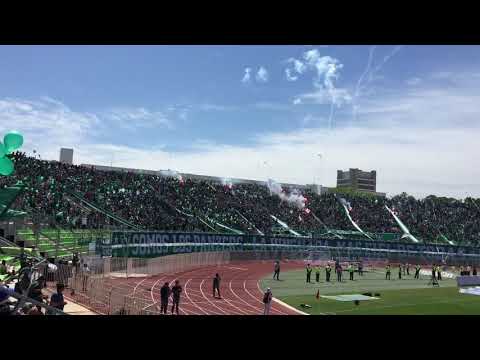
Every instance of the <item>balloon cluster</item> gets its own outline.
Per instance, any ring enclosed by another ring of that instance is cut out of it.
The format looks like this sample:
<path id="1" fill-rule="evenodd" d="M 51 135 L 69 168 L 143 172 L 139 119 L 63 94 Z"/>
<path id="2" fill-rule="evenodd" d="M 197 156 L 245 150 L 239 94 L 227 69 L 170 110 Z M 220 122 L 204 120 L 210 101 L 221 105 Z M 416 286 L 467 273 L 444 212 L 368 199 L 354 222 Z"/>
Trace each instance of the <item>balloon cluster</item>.
<path id="1" fill-rule="evenodd" d="M 23 136 L 19 133 L 15 131 L 11 131 L 5 135 L 3 143 L 0 142 L 0 175 L 8 176 L 12 174 L 14 170 L 14 164 L 8 155 L 12 154 L 12 153 L 20 148 L 23 144 Z"/>

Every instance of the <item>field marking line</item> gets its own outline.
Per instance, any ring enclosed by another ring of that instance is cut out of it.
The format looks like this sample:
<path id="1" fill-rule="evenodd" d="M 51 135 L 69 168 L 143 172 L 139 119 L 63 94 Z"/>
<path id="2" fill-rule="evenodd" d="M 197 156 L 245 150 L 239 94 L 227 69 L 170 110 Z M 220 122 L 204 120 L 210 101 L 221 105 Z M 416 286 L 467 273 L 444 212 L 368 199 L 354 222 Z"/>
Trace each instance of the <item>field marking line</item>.
<path id="1" fill-rule="evenodd" d="M 274 297 L 274 298 L 271 299 L 280 305 L 285 307 L 301 315 L 310 315 L 310 314 L 303 312 L 278 299 Z M 320 313 L 320 315 L 325 315 L 324 313 Z"/>
<path id="2" fill-rule="evenodd" d="M 226 268 L 235 270 L 248 271 L 248 268 L 231 267 L 226 267 Z"/>

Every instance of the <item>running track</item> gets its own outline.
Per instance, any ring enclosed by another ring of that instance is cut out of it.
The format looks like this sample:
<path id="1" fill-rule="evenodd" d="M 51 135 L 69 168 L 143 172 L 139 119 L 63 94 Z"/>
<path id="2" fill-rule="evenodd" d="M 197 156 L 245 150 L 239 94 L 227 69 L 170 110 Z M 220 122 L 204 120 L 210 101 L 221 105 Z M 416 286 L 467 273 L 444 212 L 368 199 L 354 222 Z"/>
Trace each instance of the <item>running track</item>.
<path id="1" fill-rule="evenodd" d="M 120 279 L 111 279 L 109 285 L 115 288 L 118 292 L 136 298 L 142 305 L 143 309 L 154 314 L 160 312 L 160 289 L 163 284 L 168 281 L 172 287 L 174 281 L 178 279 L 183 289 L 179 309 L 181 315 L 262 315 L 264 307 L 262 300 L 264 289 L 260 289 L 260 281 L 264 276 L 273 275 L 273 265 L 271 261 L 259 262 L 251 262 L 231 263 L 227 265 L 202 267 L 178 273 L 157 275 L 153 277 Z M 273 301 L 270 315 L 299 315 L 299 312 Z M 214 298 L 212 292 L 212 283 L 215 273 L 219 273 L 221 278 L 220 290 L 222 298 Z M 281 271 L 301 268 L 305 265 L 300 262 L 286 262 L 282 263 Z M 171 311 L 171 298 L 168 310 Z"/>

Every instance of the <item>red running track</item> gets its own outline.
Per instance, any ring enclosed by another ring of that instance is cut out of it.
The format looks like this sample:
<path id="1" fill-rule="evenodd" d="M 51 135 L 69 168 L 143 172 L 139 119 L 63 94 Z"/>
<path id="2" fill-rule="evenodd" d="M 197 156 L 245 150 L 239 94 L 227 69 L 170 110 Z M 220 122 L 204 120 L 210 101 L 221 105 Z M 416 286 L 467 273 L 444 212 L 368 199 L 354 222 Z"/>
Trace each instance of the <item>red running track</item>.
<path id="1" fill-rule="evenodd" d="M 160 313 L 160 289 L 167 280 L 172 287 L 174 281 L 178 279 L 183 289 L 179 306 L 180 314 L 185 315 L 263 315 L 264 305 L 262 301 L 264 289 L 260 289 L 260 280 L 266 276 L 273 275 L 273 266 L 272 261 L 266 262 L 246 262 L 217 266 L 207 266 L 179 273 L 161 275 L 152 277 L 142 278 L 112 279 L 111 285 L 121 292 L 142 300 L 146 305 L 143 309 L 156 313 Z M 299 315 L 299 313 L 274 301 L 273 300 L 270 315 Z M 222 298 L 214 298 L 212 291 L 213 278 L 217 272 L 221 278 L 220 290 Z M 282 263 L 282 271 L 305 267 L 303 262 L 287 262 Z M 168 310 L 171 311 L 171 298 Z"/>

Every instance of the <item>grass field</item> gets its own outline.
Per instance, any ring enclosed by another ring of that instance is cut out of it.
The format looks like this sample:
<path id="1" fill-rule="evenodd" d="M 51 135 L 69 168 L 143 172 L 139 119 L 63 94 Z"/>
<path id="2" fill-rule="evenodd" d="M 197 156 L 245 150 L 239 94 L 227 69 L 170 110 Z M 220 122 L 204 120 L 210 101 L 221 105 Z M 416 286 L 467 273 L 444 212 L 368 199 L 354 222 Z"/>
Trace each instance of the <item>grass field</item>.
<path id="1" fill-rule="evenodd" d="M 279 281 L 266 278 L 261 281 L 262 288 L 271 287 L 274 297 L 308 314 L 363 315 L 480 315 L 480 296 L 459 293 L 455 280 L 447 279 L 440 281 L 440 287 L 428 286 L 429 276 L 423 276 L 418 280 L 414 279 L 412 274 L 397 280 L 398 272 L 392 271 L 392 280 L 385 280 L 384 270 L 366 273 L 362 277 L 355 274 L 355 281 L 348 280 L 348 274 L 344 272 L 344 279 L 342 283 L 338 283 L 334 277 L 332 283 L 326 283 L 324 269 L 321 273 L 320 282 L 316 284 L 314 273 L 312 275 L 312 284 L 305 283 L 305 270 L 282 272 Z M 379 293 L 379 300 L 360 301 L 360 305 L 355 305 L 353 301 L 346 302 L 324 298 L 316 299 L 315 295 L 319 289 L 321 295 L 336 295 L 361 294 L 366 292 Z M 313 307 L 309 309 L 302 308 L 299 304 L 307 304 Z"/>

